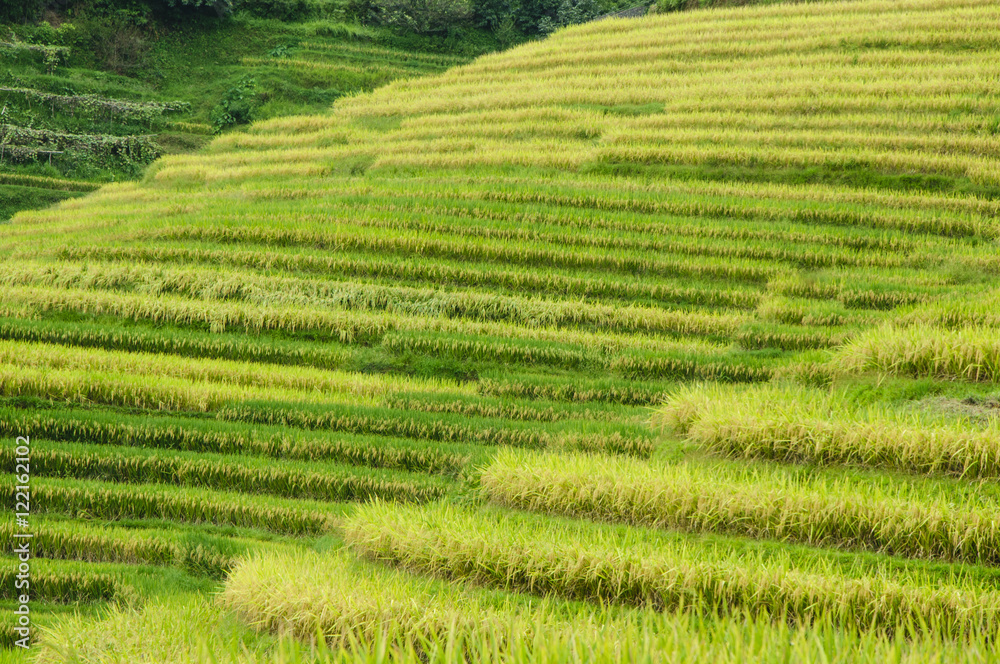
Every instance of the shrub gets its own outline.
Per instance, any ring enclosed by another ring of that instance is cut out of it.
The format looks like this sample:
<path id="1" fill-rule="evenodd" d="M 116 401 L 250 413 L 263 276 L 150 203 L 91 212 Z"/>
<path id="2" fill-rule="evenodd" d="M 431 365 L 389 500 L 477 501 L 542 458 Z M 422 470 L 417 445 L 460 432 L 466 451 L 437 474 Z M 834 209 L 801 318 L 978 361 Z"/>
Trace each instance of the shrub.
<path id="1" fill-rule="evenodd" d="M 245 75 L 239 82 L 227 91 L 220 102 L 212 110 L 210 116 L 217 132 L 234 126 L 248 124 L 253 121 L 257 104 L 256 87 L 256 79 Z"/>

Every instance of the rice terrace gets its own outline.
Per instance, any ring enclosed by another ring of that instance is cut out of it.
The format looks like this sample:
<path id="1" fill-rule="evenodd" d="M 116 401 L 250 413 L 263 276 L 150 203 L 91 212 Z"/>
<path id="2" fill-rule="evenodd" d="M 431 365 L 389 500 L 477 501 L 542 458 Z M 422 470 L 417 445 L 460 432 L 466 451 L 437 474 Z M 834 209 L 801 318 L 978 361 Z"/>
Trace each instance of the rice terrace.
<path id="1" fill-rule="evenodd" d="M 644 17 L 606 17 L 635 3 L 587 0 L 171 0 L 12 0 L 0 29 L 0 455 L 4 484 L 1 662 L 437 662 L 973 663 L 1000 660 L 1000 7 L 990 0 L 658 1 Z"/>

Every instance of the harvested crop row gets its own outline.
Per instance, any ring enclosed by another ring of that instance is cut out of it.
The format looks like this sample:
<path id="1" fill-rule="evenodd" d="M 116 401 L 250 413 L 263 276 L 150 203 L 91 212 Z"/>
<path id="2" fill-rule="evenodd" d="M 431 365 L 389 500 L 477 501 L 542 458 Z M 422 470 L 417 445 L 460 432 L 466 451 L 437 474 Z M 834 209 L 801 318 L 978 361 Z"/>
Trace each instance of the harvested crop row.
<path id="1" fill-rule="evenodd" d="M 700 532 L 721 532 L 821 546 L 868 550 L 918 558 L 932 558 L 978 564 L 1000 565 L 1000 531 L 994 518 L 995 506 L 964 505 L 891 494 L 875 487 L 837 481 L 792 482 L 787 476 L 762 470 L 733 474 L 711 467 L 691 464 L 669 465 L 606 456 L 527 454 L 523 451 L 502 450 L 480 478 L 488 498 L 508 507 L 655 527 Z"/>
<path id="2" fill-rule="evenodd" d="M 440 504 L 411 508 L 369 503 L 346 520 L 344 527 L 345 538 L 359 553 L 418 571 L 510 589 L 602 602 L 649 606 L 666 610 L 746 611 L 782 617 L 795 622 L 825 620 L 860 628 L 914 624 L 947 634 L 989 632 L 1000 622 L 1000 596 L 995 592 L 951 585 L 927 586 L 913 579 L 886 576 L 873 572 L 852 576 L 819 565 L 799 569 L 786 558 L 768 559 L 717 550 L 708 545 L 690 544 L 638 530 L 620 530 Z"/>
<path id="3" fill-rule="evenodd" d="M 654 417 L 654 424 L 671 428 L 692 442 L 729 457 L 765 458 L 788 462 L 831 464 L 852 464 L 876 468 L 890 468 L 921 473 L 948 473 L 971 477 L 993 478 L 1000 476 L 1000 433 L 996 424 L 981 429 L 971 428 L 954 423 L 929 421 L 883 408 L 873 408 L 866 412 L 858 412 L 839 403 L 835 392 L 799 387 L 763 386 L 734 390 L 719 386 L 697 385 L 673 393 Z"/>

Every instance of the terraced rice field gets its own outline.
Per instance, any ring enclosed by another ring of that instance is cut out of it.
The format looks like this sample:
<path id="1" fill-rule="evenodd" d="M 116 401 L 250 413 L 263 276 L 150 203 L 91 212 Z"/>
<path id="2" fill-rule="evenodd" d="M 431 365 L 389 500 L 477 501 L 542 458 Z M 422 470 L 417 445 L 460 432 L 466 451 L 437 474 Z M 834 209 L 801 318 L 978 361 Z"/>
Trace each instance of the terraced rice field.
<path id="1" fill-rule="evenodd" d="M 462 66 L 431 57 L 399 62 L 399 69 L 443 70 L 338 101 L 326 115 L 281 118 L 214 140 L 202 154 L 162 157 L 138 183 L 114 184 L 49 209 L 21 213 L 0 229 L 0 428 L 4 472 L 13 473 L 15 436 L 30 436 L 37 661 L 664 661 L 981 662 L 993 658 L 1000 619 L 1000 426 L 996 384 L 1000 377 L 1000 223 L 999 5 L 983 0 L 865 0 L 689 12 L 588 24 Z M 307 46 L 267 66 L 323 69 Z M 5 475 L 5 508 L 14 506 L 13 475 Z M 5 524 L 0 536 L 9 551 L 15 532 Z"/>

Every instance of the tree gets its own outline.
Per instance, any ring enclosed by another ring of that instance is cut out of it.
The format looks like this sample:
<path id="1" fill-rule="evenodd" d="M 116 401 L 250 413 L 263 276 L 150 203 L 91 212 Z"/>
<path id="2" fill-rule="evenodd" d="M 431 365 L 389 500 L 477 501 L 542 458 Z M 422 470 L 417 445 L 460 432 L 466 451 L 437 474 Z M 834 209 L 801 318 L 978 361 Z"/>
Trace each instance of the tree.
<path id="1" fill-rule="evenodd" d="M 385 25 L 399 29 L 412 31 L 421 34 L 438 34 L 469 21 L 472 16 L 472 6 L 470 0 L 374 0 L 372 4 L 379 22 Z"/>
<path id="2" fill-rule="evenodd" d="M 473 0 L 472 5 L 474 14 L 477 20 L 478 25 L 485 27 L 495 32 L 499 30 L 505 21 L 515 16 L 520 8 L 520 0 Z"/>
<path id="3" fill-rule="evenodd" d="M 43 7 L 43 0 L 3 0 L 0 4 L 0 21 L 5 22 L 19 22 L 26 23 L 34 21 L 39 15 Z"/>

